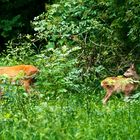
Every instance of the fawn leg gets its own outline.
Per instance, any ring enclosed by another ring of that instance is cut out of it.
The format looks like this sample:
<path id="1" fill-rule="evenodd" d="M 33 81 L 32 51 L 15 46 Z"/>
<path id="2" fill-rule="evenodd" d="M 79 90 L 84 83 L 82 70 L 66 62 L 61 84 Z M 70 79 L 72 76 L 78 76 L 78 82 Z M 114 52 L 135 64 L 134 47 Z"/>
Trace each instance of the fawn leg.
<path id="1" fill-rule="evenodd" d="M 130 96 L 130 92 L 126 91 L 125 92 L 125 97 L 129 97 Z"/>
<path id="2" fill-rule="evenodd" d="M 132 84 L 128 84 L 125 88 L 124 94 L 125 92 L 125 97 L 129 97 L 131 92 L 135 89 L 135 86 Z"/>
<path id="3" fill-rule="evenodd" d="M 109 99 L 113 92 L 112 90 L 107 90 L 107 92 L 104 98 L 103 99 L 103 104 L 105 105 Z"/>

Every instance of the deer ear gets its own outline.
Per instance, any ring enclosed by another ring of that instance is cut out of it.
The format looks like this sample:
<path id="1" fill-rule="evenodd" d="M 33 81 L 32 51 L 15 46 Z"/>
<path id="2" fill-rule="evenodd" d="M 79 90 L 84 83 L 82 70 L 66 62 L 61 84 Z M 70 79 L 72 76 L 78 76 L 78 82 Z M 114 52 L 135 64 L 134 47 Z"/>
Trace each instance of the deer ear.
<path id="1" fill-rule="evenodd" d="M 130 68 L 131 66 L 131 69 L 135 69 L 135 68 L 134 64 L 131 64 Z"/>

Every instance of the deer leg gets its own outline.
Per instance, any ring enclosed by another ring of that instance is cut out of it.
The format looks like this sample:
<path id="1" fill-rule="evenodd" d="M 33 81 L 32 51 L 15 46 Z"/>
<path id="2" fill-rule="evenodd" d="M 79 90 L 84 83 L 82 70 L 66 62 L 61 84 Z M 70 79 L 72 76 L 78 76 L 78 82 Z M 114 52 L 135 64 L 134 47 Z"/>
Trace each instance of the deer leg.
<path id="1" fill-rule="evenodd" d="M 105 105 L 111 96 L 113 92 L 112 90 L 107 90 L 107 92 L 104 98 L 103 99 L 103 104 Z"/>
<path id="2" fill-rule="evenodd" d="M 23 85 L 27 93 L 31 92 L 30 91 L 30 89 L 31 79 L 27 79 L 29 80 L 25 80 L 21 81 L 23 82 Z"/>

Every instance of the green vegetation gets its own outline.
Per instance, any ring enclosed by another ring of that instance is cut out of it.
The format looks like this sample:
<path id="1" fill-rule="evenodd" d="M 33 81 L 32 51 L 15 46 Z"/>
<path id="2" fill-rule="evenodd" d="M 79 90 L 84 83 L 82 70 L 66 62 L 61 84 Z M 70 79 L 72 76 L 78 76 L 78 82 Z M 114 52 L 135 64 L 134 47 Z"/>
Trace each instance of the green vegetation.
<path id="1" fill-rule="evenodd" d="M 100 2 L 88 0 L 60 0 L 51 5 L 46 4 L 47 11 L 36 17 L 31 21 L 31 25 L 35 33 L 12 35 L 14 36 L 5 43 L 5 50 L 1 53 L 0 60 L 0 66 L 24 64 L 31 64 L 36 66 L 40 69 L 40 73 L 36 77 L 36 81 L 33 86 L 30 94 L 25 93 L 23 87 L 10 83 L 7 77 L 0 77 L 1 80 L 0 87 L 4 93 L 0 101 L 0 139 L 5 140 L 77 140 L 138 140 L 140 136 L 139 120 L 140 120 L 139 88 L 131 98 L 124 100 L 124 95 L 112 96 L 106 106 L 102 106 L 102 100 L 105 94 L 100 85 L 101 80 L 108 76 L 117 75 L 121 75 L 129 64 L 133 62 L 136 63 L 138 74 L 140 70 L 139 53 L 139 31 L 139 13 L 140 5 L 138 0 L 131 0 L 131 2 L 123 0 L 101 0 Z M 3 32 L 0 25 L 1 36 Z M 0 18 L 0 23 L 3 22 Z"/>
<path id="2" fill-rule="evenodd" d="M 56 98 L 48 95 L 28 96 L 19 96 L 5 100 L 1 104 L 0 108 L 1 112 L 0 117 L 0 131 L 1 129 L 0 138 L 3 139 L 30 139 L 28 140 L 35 139 L 51 139 L 49 140 L 62 139 L 80 139 L 84 140 L 91 139 L 113 139 L 117 140 L 119 139 L 123 140 L 128 139 L 136 140 L 139 139 L 139 125 L 138 123 L 140 118 L 139 115 L 139 106 L 140 108 L 139 102 L 127 103 L 122 102 L 117 99 L 111 100 L 106 107 L 102 106 L 99 96 L 95 93 L 89 94 L 90 93 L 82 94 L 78 94 L 69 93 L 65 94 L 61 94 Z"/>

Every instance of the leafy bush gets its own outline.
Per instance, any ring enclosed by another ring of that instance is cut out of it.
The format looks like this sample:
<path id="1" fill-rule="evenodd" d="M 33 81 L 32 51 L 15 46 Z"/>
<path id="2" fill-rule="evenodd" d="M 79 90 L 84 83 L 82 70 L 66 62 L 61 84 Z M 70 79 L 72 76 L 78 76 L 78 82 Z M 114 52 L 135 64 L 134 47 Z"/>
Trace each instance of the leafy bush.
<path id="1" fill-rule="evenodd" d="M 80 48 L 79 47 L 75 47 L 71 49 L 70 49 L 66 46 L 62 46 L 62 48 L 61 49 L 57 48 L 58 49 L 50 48 L 49 48 L 41 52 L 41 54 L 37 55 L 36 56 L 36 61 L 37 61 L 39 66 L 40 66 L 41 71 L 38 81 L 41 81 L 38 83 L 39 89 L 43 89 L 43 92 L 47 92 L 47 94 L 52 94 L 56 96 L 62 93 L 70 92 L 71 88 L 76 86 L 73 80 L 80 80 L 78 76 L 80 73 L 75 67 L 77 63 L 77 61 L 75 57 L 73 57 L 76 52 L 79 51 Z"/>
<path id="2" fill-rule="evenodd" d="M 127 1 L 123 1 L 119 2 L 115 0 L 114 1 L 106 0 L 98 1 L 83 0 L 85 1 L 77 0 L 66 0 L 59 3 L 48 6 L 48 12 L 36 17 L 32 23 L 35 31 L 37 32 L 35 36 L 36 40 L 40 40 L 42 47 L 51 42 L 53 42 L 57 48 L 63 45 L 67 45 L 71 47 L 77 45 L 81 47 L 81 52 L 77 54 L 79 59 L 80 65 L 84 70 L 95 66 L 102 65 L 111 69 L 115 72 L 118 67 L 122 68 L 124 65 L 128 65 L 132 61 L 137 61 L 139 49 L 139 41 L 138 37 L 139 27 L 138 28 L 139 16 L 138 12 L 139 10 L 139 6 L 138 1 L 134 1 L 129 2 Z"/>
<path id="3" fill-rule="evenodd" d="M 23 64 L 28 64 L 33 62 L 33 60 L 35 65 L 35 62 L 33 57 L 36 53 L 36 47 L 31 41 L 30 35 L 27 35 L 23 36 L 19 35 L 16 39 L 13 39 L 7 42 L 7 48 L 1 55 L 2 63 L 6 63 L 3 65 L 13 65 L 21 63 L 21 64 L 25 63 Z"/>

